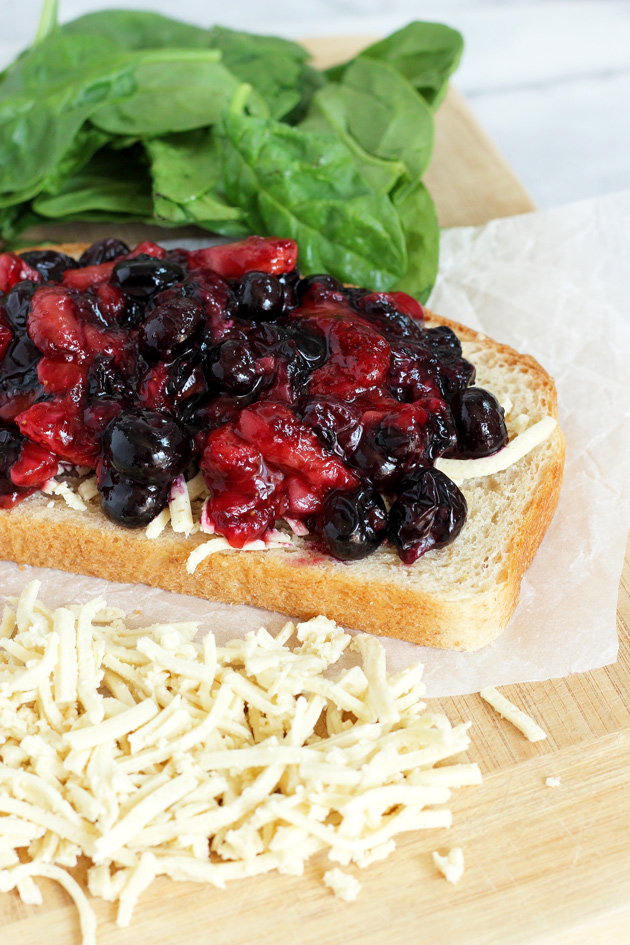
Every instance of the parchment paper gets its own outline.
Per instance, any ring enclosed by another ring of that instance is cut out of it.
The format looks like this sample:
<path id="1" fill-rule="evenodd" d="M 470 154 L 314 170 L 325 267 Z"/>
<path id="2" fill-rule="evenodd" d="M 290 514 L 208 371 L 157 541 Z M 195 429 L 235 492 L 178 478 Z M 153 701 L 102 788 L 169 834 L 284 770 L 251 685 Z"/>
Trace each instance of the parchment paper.
<path id="1" fill-rule="evenodd" d="M 443 233 L 439 280 L 428 305 L 440 314 L 482 330 L 498 340 L 534 355 L 556 379 L 562 424 L 567 440 L 566 472 L 558 512 L 523 583 L 519 605 L 508 628 L 495 644 L 473 654 L 449 653 L 384 639 L 391 671 L 422 660 L 429 695 L 453 695 L 476 691 L 485 686 L 546 679 L 594 669 L 615 661 L 617 650 L 615 616 L 619 581 L 630 520 L 630 191 L 554 210 L 497 220 L 481 227 L 452 229 Z M 113 604 L 141 612 L 138 621 L 196 619 L 224 640 L 263 625 L 275 631 L 286 618 L 251 608 L 210 603 L 142 586 L 119 585 L 51 570 L 24 568 L 0 561 L 0 587 L 4 595 L 16 593 L 36 576 L 43 583 L 41 598 L 54 605 L 72 601 L 83 602 L 101 593 Z"/>

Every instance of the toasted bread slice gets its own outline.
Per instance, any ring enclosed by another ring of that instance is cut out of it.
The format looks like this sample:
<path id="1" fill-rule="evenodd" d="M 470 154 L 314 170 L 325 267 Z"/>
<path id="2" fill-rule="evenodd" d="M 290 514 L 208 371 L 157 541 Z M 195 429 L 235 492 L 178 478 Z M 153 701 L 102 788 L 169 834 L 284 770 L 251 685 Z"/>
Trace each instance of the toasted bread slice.
<path id="1" fill-rule="evenodd" d="M 564 458 L 564 437 L 558 425 L 549 438 L 503 472 L 466 481 L 461 487 L 468 502 L 468 519 L 459 537 L 445 548 L 428 552 L 412 566 L 402 564 L 393 548 L 384 547 L 364 560 L 346 563 L 311 550 L 308 540 L 295 538 L 293 547 L 249 552 L 219 551 L 201 561 L 192 575 L 185 568 L 191 551 L 209 538 L 201 533 L 186 537 L 167 528 L 155 539 L 148 539 L 144 530 L 127 530 L 108 521 L 95 500 L 87 511 L 75 511 L 59 501 L 51 509 L 49 497 L 38 493 L 9 511 L 0 511 L 0 558 L 123 582 L 142 583 L 204 598 L 254 605 L 307 619 L 321 613 L 350 628 L 396 637 L 418 644 L 460 650 L 475 650 L 493 641 L 507 625 L 517 603 L 521 581 L 538 548 L 556 508 L 561 486 Z M 427 312 L 427 325 L 448 324 L 462 340 L 465 356 L 477 367 L 477 385 L 490 389 L 501 401 L 510 398 L 514 415 L 525 414 L 532 423 L 549 416 L 557 418 L 555 383 L 536 361 L 477 332 Z M 84 247 L 72 243 L 58 248 L 77 256 Z"/>

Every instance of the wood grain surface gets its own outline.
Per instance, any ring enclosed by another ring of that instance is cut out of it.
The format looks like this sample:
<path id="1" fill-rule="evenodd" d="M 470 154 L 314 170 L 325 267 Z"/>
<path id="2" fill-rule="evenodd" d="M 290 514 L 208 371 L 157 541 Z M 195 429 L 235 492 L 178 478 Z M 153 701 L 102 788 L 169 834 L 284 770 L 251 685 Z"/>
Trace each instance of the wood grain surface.
<path id="1" fill-rule="evenodd" d="M 484 785 L 455 792 L 453 829 L 406 835 L 391 858 L 358 872 L 364 890 L 355 904 L 340 903 L 320 883 L 328 862 L 322 854 L 312 859 L 302 878 L 273 875 L 242 881 L 223 891 L 160 880 L 142 897 L 129 930 L 116 928 L 114 906 L 94 901 L 99 921 L 99 945 L 295 945 L 593 945 L 626 945 L 630 940 L 630 556 L 628 549 L 617 602 L 620 651 L 617 664 L 593 673 L 503 689 L 507 696 L 543 723 L 550 738 L 531 744 L 475 695 L 440 701 L 451 720 L 473 719 L 473 745 L 467 758 L 478 761 L 484 773 Z M 443 225 L 472 224 L 533 209 L 531 200 L 473 118 L 462 98 L 451 90 L 437 117 L 436 157 L 427 177 Z M 52 883 L 42 881 L 44 907 L 25 907 L 15 894 L 0 896 L 0 945 L 73 945 L 80 940 L 77 915 L 67 895 Z M 458 886 L 450 886 L 435 870 L 429 853 L 459 845 L 464 848 L 467 870 Z M 326 39 L 309 43 L 323 65 L 350 56 L 364 41 Z M 103 226 L 74 226 L 71 238 L 81 240 L 103 235 Z M 560 777 L 561 785 L 552 789 L 545 786 L 547 776 Z M 60 239 L 52 229 L 31 237 Z M 126 229 L 132 241 L 140 231 Z"/>

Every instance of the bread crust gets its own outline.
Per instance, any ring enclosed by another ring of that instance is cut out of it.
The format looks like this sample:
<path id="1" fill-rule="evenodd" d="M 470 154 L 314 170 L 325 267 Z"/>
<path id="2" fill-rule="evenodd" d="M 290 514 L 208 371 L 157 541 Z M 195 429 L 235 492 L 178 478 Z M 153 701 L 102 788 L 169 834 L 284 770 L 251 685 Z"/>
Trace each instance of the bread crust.
<path id="1" fill-rule="evenodd" d="M 0 512 L 0 558 L 94 576 L 120 582 L 143 583 L 180 593 L 237 604 L 244 603 L 308 619 L 321 613 L 349 627 L 425 645 L 455 650 L 475 650 L 493 641 L 507 625 L 517 603 L 522 578 L 538 548 L 555 512 L 560 492 L 564 462 L 564 435 L 556 426 L 540 480 L 524 508 L 508 542 L 501 582 L 483 591 L 439 594 L 423 585 L 423 562 L 436 552 L 431 552 L 412 566 L 414 573 L 409 581 L 391 580 L 392 569 L 407 569 L 400 561 L 389 558 L 388 568 L 373 578 L 329 557 L 306 549 L 301 553 L 274 550 L 242 553 L 218 552 L 201 561 L 192 575 L 185 570 L 191 550 L 205 540 L 205 536 L 185 537 L 167 530 L 154 540 L 147 539 L 143 530 L 128 530 L 110 523 L 100 512 L 80 513 L 64 507 L 51 511 L 42 495 L 32 497 L 13 509 Z M 489 346 L 503 363 L 534 378 L 544 410 L 557 419 L 557 402 L 554 382 L 537 361 L 468 328 L 427 312 L 428 325 L 449 325 L 464 343 Z M 63 244 L 55 248 L 77 257 L 86 247 L 81 244 Z"/>

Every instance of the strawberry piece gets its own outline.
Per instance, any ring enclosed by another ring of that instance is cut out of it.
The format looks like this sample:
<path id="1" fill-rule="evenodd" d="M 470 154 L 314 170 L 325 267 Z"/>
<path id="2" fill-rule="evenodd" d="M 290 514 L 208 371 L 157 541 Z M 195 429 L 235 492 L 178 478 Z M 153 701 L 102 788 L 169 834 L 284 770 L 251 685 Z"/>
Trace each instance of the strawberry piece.
<path id="1" fill-rule="evenodd" d="M 40 488 L 52 477 L 56 475 L 59 462 L 58 457 L 38 444 L 27 439 L 22 446 L 19 458 L 12 466 L 9 472 L 10 478 L 14 485 L 21 488 Z"/>
<path id="2" fill-rule="evenodd" d="M 189 256 L 189 265 L 191 269 L 198 268 L 213 270 L 225 279 L 237 279 L 251 271 L 258 271 L 276 275 L 289 272 L 295 268 L 297 260 L 297 245 L 293 240 L 253 236 L 239 242 L 214 246 L 191 252 Z"/>
<path id="3" fill-rule="evenodd" d="M 44 286 L 35 293 L 32 299 L 27 324 L 29 334 L 34 343 L 42 353 L 55 355 L 69 353 L 84 357 L 85 337 L 82 327 L 77 317 L 74 303 L 66 290 L 57 286 Z"/>
<path id="4" fill-rule="evenodd" d="M 22 433 L 30 439 L 54 453 L 60 458 L 75 464 L 93 467 L 99 451 L 97 442 L 92 434 L 86 430 L 79 415 L 79 410 L 69 396 L 55 401 L 35 403 L 26 411 L 15 418 Z"/>
<path id="5" fill-rule="evenodd" d="M 31 267 L 26 263 L 17 255 L 10 252 L 0 254 L 0 291 L 7 293 L 14 285 L 22 281 L 27 280 L 35 282 L 42 282 L 42 276 L 37 270 Z"/>
<path id="6" fill-rule="evenodd" d="M 65 287 L 83 292 L 92 287 L 108 281 L 112 275 L 116 260 L 95 265 L 79 268 L 66 270 L 63 274 L 62 283 Z"/>
<path id="7" fill-rule="evenodd" d="M 343 400 L 349 401 L 354 399 L 359 395 L 384 384 L 389 370 L 390 358 L 390 346 L 380 334 L 366 326 L 337 321 L 320 322 L 327 335 L 330 353 L 329 360 L 312 374 L 309 383 L 309 395 L 335 396 Z"/>
<path id="8" fill-rule="evenodd" d="M 79 397 L 85 385 L 86 375 L 85 367 L 73 361 L 65 361 L 45 356 L 40 359 L 37 368 L 38 378 L 46 394 L 66 393 L 72 390 Z"/>
<path id="9" fill-rule="evenodd" d="M 162 247 L 155 243 L 150 241 L 143 241 L 135 247 L 135 249 L 123 258 L 130 259 L 134 258 L 140 255 L 147 255 L 155 258 L 162 259 L 166 256 L 166 250 Z"/>
<path id="10" fill-rule="evenodd" d="M 425 318 L 425 314 L 424 309 L 417 300 L 405 293 L 397 291 L 388 293 L 372 293 L 363 297 L 361 301 L 362 306 L 368 306 L 372 303 L 381 303 L 385 304 L 389 303 L 392 307 L 405 314 L 416 321 L 423 322 Z"/>

